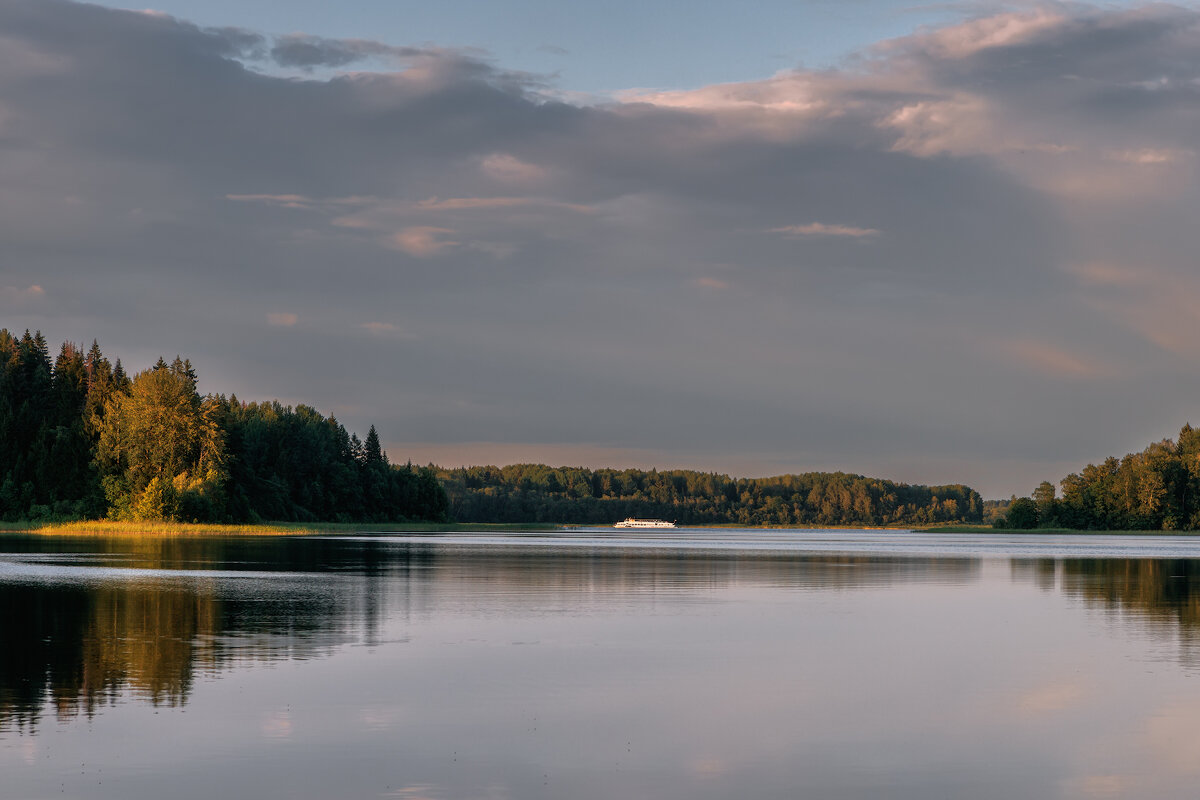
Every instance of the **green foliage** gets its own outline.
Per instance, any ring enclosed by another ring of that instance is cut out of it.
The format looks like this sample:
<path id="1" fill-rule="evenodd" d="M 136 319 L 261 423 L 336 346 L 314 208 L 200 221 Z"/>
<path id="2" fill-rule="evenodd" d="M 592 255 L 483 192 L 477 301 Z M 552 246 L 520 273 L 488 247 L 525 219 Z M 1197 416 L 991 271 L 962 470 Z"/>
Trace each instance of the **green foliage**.
<path id="1" fill-rule="evenodd" d="M 69 343 L 63 345 L 52 366 L 44 336 L 27 331 L 19 339 L 6 330 L 0 330 L 0 517 L 9 520 L 25 518 L 59 519 L 97 512 L 104 503 L 91 461 L 91 444 L 81 417 L 89 392 L 86 376 L 86 364 L 81 349 Z"/>
<path id="2" fill-rule="evenodd" d="M 1030 498 L 1021 497 L 1013 500 L 1010 505 L 1007 514 L 1005 527 L 1010 529 L 1027 530 L 1038 527 L 1039 517 L 1037 504 Z"/>
<path id="3" fill-rule="evenodd" d="M 360 521 L 445 520 L 449 501 L 432 470 L 389 465 L 372 425 L 366 448 L 332 417 L 326 418 L 308 406 L 286 407 L 277 402 L 241 404 L 235 398 L 225 403 L 225 418 L 233 483 L 229 506 L 238 510 L 238 519 L 258 518 L 296 522 L 325 521 Z"/>
<path id="4" fill-rule="evenodd" d="M 465 522 L 533 522 L 610 524 L 627 516 L 664 518 L 686 524 L 734 524 L 750 526 L 837 525 L 916 525 L 981 521 L 982 501 L 977 493 L 965 486 L 914 486 L 844 473 L 812 473 L 756 479 L 734 479 L 727 475 L 689 471 L 594 470 L 523 464 L 502 467 L 472 467 L 439 472 L 450 496 L 452 517 Z"/>
<path id="5" fill-rule="evenodd" d="M 1040 526 L 1090 530 L 1194 530 L 1200 527 L 1200 432 L 1185 424 L 1176 441 L 1168 439 L 1153 443 L 1141 452 L 1128 454 L 1122 458 L 1110 457 L 1099 464 L 1088 464 L 1080 472 L 1070 474 L 1061 481 L 1062 497 L 1055 500 L 1053 486 L 1045 482 L 1033 493 Z"/>
<path id="6" fill-rule="evenodd" d="M 432 469 L 390 466 L 373 425 L 364 444 L 336 422 L 303 405 L 293 409 L 276 403 L 244 404 L 232 398 L 198 395 L 196 371 L 186 359 L 158 363 L 130 380 L 119 361 L 110 364 L 95 341 L 89 350 L 65 342 L 52 366 L 45 340 L 39 333 L 18 338 L 0 328 L 0 518 L 7 521 L 26 520 L 59 521 L 106 516 L 118 520 L 174 520 L 208 522 L 275 520 L 357 522 L 369 521 L 446 520 L 448 500 Z"/>
<path id="7" fill-rule="evenodd" d="M 114 391 L 104 406 L 103 420 L 100 424 L 96 460 L 105 476 L 120 476 L 119 483 L 106 483 L 106 492 L 118 518 L 153 520 L 178 519 L 182 494 L 219 492 L 224 481 L 224 437 L 211 416 L 201 412 L 212 400 L 202 400 L 196 390 L 195 377 L 190 364 L 177 359 L 170 367 L 161 360 L 156 366 L 135 376 L 127 391 Z"/>
<path id="8" fill-rule="evenodd" d="M 1056 497 L 1056 491 L 1054 485 L 1047 481 L 1043 481 L 1033 492 L 1032 501 L 1035 505 L 1038 525 L 1045 528 L 1057 527 L 1059 514 L 1059 503 Z"/>
<path id="9" fill-rule="evenodd" d="M 138 494 L 131 498 L 129 517 L 134 520 L 176 520 L 179 509 L 179 496 L 172 482 L 156 475 Z"/>

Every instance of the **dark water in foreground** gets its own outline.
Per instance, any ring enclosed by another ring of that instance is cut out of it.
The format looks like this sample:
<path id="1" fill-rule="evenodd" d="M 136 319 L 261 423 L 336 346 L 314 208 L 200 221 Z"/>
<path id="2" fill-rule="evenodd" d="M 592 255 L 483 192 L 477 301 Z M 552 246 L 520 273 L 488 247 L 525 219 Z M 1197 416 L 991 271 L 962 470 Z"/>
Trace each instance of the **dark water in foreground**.
<path id="1" fill-rule="evenodd" d="M 0 537 L 0 799 L 20 798 L 513 798 L 1196 798 L 1200 784 L 1200 538 L 929 536 L 898 533 L 721 531 L 616 534 L 606 531 L 545 534 L 137 540 Z"/>

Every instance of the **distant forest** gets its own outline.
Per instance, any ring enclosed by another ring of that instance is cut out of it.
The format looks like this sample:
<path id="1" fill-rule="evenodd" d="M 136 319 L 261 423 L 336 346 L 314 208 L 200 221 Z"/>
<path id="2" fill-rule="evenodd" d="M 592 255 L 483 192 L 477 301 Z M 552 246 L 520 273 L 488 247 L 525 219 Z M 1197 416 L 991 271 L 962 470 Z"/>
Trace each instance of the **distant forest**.
<path id="1" fill-rule="evenodd" d="M 89 351 L 65 342 L 53 362 L 43 334 L 16 336 L 0 328 L 0 517 L 7 521 L 97 518 L 215 522 L 445 520 L 448 500 L 432 469 L 390 465 L 373 425 L 363 441 L 335 421 L 302 404 L 294 408 L 275 402 L 243 403 L 233 396 L 198 394 L 196 373 L 188 360 L 160 361 L 130 378 L 119 360 L 111 364 L 94 341 Z"/>
<path id="2" fill-rule="evenodd" d="M 1021 529 L 1056 528 L 1095 530 L 1200 530 L 1200 431 L 1188 425 L 1182 428 L 1177 440 L 1165 439 L 1150 445 L 1140 453 L 1128 454 L 1122 458 L 1109 457 L 1101 465 L 1089 464 L 1079 473 L 1072 473 L 1060 482 L 1062 496 L 1058 496 L 1054 485 L 1047 481 L 1040 484 L 1030 497 L 1014 498 L 1010 503 L 1005 517 L 996 521 L 995 526 Z"/>
<path id="3" fill-rule="evenodd" d="M 667 519 L 690 525 L 732 524 L 749 526 L 864 525 L 921 525 L 956 522 L 981 523 L 984 505 L 978 493 L 963 485 L 933 486 L 909 485 L 844 473 L 811 473 L 751 479 L 686 470 L 654 471 L 574 468 L 523 464 L 500 467 L 493 466 L 438 470 L 449 496 L 451 516 L 462 522 L 523 522 L 609 524 L 630 516 Z"/>

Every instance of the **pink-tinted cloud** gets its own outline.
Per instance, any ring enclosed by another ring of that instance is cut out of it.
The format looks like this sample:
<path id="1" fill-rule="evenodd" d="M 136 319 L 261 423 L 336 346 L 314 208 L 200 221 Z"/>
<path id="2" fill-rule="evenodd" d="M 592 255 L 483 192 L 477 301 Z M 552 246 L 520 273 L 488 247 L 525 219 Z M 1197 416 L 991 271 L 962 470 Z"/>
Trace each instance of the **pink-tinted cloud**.
<path id="1" fill-rule="evenodd" d="M 1129 149 L 1109 152 L 1108 157 L 1115 161 L 1144 166 L 1163 166 L 1170 165 L 1195 158 L 1195 152 L 1190 150 L 1166 148 L 1143 148 L 1139 149 Z"/>
<path id="2" fill-rule="evenodd" d="M 1012 47 L 1027 43 L 1044 34 L 1052 34 L 1055 30 L 1071 23 L 1071 18 L 1053 10 L 1036 8 L 1031 11 L 995 14 L 878 45 L 876 51 L 885 56 L 896 52 L 909 53 L 916 50 L 936 58 L 952 60 L 963 59 L 991 49 Z"/>
<path id="3" fill-rule="evenodd" d="M 237 202 L 256 202 L 289 207 L 303 207 L 312 205 L 315 201 L 311 198 L 303 195 L 293 194 L 227 194 L 225 198 Z"/>
<path id="4" fill-rule="evenodd" d="M 784 226 L 768 229 L 768 233 L 776 233 L 796 237 L 832 237 L 869 238 L 878 236 L 881 232 L 875 229 L 838 224 L 829 224 L 817 222 L 804 224 Z"/>
<path id="5" fill-rule="evenodd" d="M 40 300 L 46 296 L 46 292 L 43 287 L 37 284 L 33 284 L 26 287 L 6 286 L 0 284 L 0 302 L 17 306 L 21 306 L 35 300 Z"/>
<path id="6" fill-rule="evenodd" d="M 1074 353 L 1049 342 L 1028 338 L 1018 338 L 996 342 L 996 348 L 1011 364 L 1024 368 L 1048 378 L 1063 379 L 1096 379 L 1114 376 L 1115 371 L 1113 367 L 1098 360 Z"/>
<path id="7" fill-rule="evenodd" d="M 390 322 L 374 321 L 359 324 L 359 327 L 375 337 L 385 337 L 393 339 L 411 339 L 415 337 L 408 333 L 400 326 Z"/>
<path id="8" fill-rule="evenodd" d="M 390 246 L 415 257 L 424 258 L 435 256 L 460 243 L 443 237 L 455 234 L 453 230 L 445 228 L 430 226 L 413 226 L 404 229 L 386 238 L 386 243 Z"/>
<path id="9" fill-rule="evenodd" d="M 1179 272 L 1148 264 L 1135 266 L 1104 262 L 1090 262 L 1069 267 L 1069 273 L 1077 279 L 1080 296 L 1088 306 L 1163 351 L 1194 363 L 1200 360 L 1200 279 L 1190 272 Z"/>
<path id="10" fill-rule="evenodd" d="M 424 211 L 448 211 L 529 207 L 542 207 L 554 209 L 563 209 L 583 213 L 589 213 L 593 210 L 586 205 L 567 203 L 535 197 L 465 197 L 441 199 L 437 198 L 430 198 L 419 202 L 416 207 Z"/>
<path id="11" fill-rule="evenodd" d="M 226 199 L 237 202 L 253 203 L 303 209 L 318 207 L 334 207 L 366 205 L 372 203 L 377 202 L 377 198 L 366 196 L 355 196 L 324 198 L 316 198 L 299 194 L 267 194 L 225 194 Z"/>
<path id="12" fill-rule="evenodd" d="M 492 178 L 506 182 L 525 184 L 535 183 L 544 180 L 548 175 L 548 170 L 536 164 L 528 162 L 506 153 L 493 153 L 483 158 L 480 164 L 482 171 Z"/>

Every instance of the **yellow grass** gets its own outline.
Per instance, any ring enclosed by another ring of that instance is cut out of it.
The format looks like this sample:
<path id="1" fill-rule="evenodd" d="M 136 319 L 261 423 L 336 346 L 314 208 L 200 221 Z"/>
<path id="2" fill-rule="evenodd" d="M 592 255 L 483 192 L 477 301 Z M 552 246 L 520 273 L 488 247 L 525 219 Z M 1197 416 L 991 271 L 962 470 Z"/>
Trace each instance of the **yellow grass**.
<path id="1" fill-rule="evenodd" d="M 489 532 L 569 529 L 576 526 L 559 526 L 547 523 L 514 524 L 462 523 L 304 523 L 277 522 L 238 525 L 165 522 L 138 522 L 103 520 L 46 523 L 30 522 L 0 522 L 0 533 L 20 533 L 46 535 L 148 536 L 157 537 L 184 536 L 276 536 L 318 534 L 331 534 L 449 532 Z M 1096 531 L 1059 529 L 1017 530 L 997 529 L 982 525 L 942 525 L 911 529 L 921 533 L 1075 534 L 1152 535 L 1200 535 L 1199 531 Z M 712 527 L 740 528 L 745 526 L 725 525 Z"/>
<path id="2" fill-rule="evenodd" d="M 199 535 L 238 536 L 275 536 L 320 533 L 355 533 L 485 531 L 555 529 L 554 525 L 540 524 L 527 525 L 434 523 L 272 523 L 238 525 L 164 522 L 137 522 L 102 520 L 86 520 L 58 523 L 0 522 L 0 533 L 26 533 L 44 535 L 164 536 L 192 536 Z"/>

